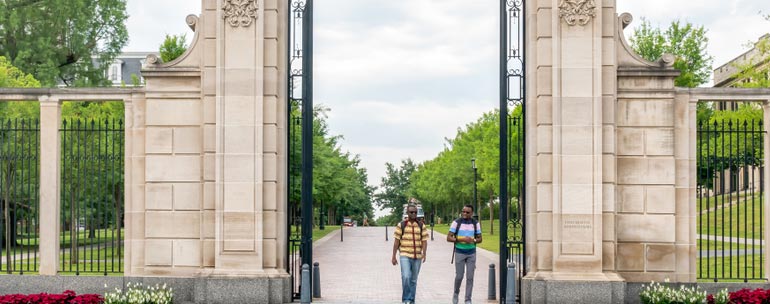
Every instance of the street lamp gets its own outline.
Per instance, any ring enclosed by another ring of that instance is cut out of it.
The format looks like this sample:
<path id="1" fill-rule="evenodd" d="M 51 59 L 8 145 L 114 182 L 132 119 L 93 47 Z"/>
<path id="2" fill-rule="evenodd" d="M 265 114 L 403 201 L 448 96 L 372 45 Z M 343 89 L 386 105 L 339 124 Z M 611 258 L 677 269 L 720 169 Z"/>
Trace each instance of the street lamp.
<path id="1" fill-rule="evenodd" d="M 473 216 L 478 222 L 479 214 L 479 208 L 477 196 L 477 171 L 476 162 L 475 158 L 471 158 L 471 162 L 474 174 L 474 179 L 473 196 L 475 208 L 475 211 Z"/>

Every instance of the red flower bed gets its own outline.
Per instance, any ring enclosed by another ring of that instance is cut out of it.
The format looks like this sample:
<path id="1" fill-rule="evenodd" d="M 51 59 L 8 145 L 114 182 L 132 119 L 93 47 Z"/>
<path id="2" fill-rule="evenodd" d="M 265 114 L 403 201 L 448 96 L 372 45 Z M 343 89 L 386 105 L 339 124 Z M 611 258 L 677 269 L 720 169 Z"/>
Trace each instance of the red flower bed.
<path id="1" fill-rule="evenodd" d="M 766 290 L 760 288 L 753 290 L 746 288 L 733 292 L 729 292 L 729 299 L 731 304 L 770 304 L 770 290 Z M 713 295 L 708 295 L 707 301 L 710 304 L 716 303 L 715 302 Z"/>
<path id="2" fill-rule="evenodd" d="M 87 294 L 77 295 L 72 291 L 68 290 L 60 294 L 49 294 L 45 293 L 25 295 L 15 294 L 4 295 L 0 296 L 0 304 L 99 304 L 103 303 L 102 295 L 92 294 Z"/>
<path id="3" fill-rule="evenodd" d="M 759 289 L 751 290 L 746 288 L 730 293 L 730 299 L 731 303 L 740 304 L 761 304 L 770 303 L 770 290 Z"/>

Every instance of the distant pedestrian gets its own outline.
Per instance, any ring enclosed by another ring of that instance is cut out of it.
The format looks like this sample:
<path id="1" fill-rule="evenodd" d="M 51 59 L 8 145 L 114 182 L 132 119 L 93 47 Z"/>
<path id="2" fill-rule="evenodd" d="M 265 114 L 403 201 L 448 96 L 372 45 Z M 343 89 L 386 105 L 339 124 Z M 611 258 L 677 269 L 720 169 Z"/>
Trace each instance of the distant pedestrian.
<path id="1" fill-rule="evenodd" d="M 429 236 L 428 231 L 424 229 L 424 224 L 417 220 L 417 208 L 414 204 L 407 205 L 407 219 L 401 222 L 396 226 L 394 234 L 394 243 L 391 261 L 393 265 L 397 265 L 400 260 L 401 267 L 402 289 L 402 302 L 406 304 L 414 304 L 416 292 L 416 285 L 421 265 L 426 259 L 427 243 Z M 398 261 L 395 254 L 398 250 L 400 252 Z"/>
<path id="2" fill-rule="evenodd" d="M 476 266 L 476 244 L 482 243 L 482 235 L 480 223 L 472 217 L 474 209 L 472 205 L 466 205 L 462 210 L 461 217 L 452 222 L 447 237 L 447 241 L 454 243 L 454 254 L 456 254 L 455 265 L 455 274 L 452 304 L 457 304 L 459 299 L 459 293 L 461 284 L 464 274 L 466 279 L 465 298 L 465 304 L 471 304 L 474 277 Z"/>

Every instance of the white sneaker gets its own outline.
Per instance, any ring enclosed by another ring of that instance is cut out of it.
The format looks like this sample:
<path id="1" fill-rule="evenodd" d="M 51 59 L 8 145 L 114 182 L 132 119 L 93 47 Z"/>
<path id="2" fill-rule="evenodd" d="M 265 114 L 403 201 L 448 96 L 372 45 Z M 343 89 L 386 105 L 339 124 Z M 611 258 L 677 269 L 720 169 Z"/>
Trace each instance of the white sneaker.
<path id="1" fill-rule="evenodd" d="M 459 298 L 458 294 L 453 294 L 452 301 L 453 304 L 458 304 Z"/>

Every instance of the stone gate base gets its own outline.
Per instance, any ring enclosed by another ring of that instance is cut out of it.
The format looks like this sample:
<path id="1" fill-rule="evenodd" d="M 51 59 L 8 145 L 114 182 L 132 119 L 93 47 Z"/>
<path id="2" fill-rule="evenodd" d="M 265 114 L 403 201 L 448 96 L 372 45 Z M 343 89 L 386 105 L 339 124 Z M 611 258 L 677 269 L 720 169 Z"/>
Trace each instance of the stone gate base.
<path id="1" fill-rule="evenodd" d="M 589 281 L 553 281 L 525 279 L 522 282 L 522 303 L 594 303 L 598 304 L 609 303 L 627 303 L 634 304 L 641 303 L 639 293 L 645 283 L 615 282 Z M 681 286 L 690 287 L 694 286 L 713 295 L 725 288 L 732 292 L 745 288 L 753 289 L 760 288 L 766 289 L 770 288 L 770 284 L 766 283 L 712 283 L 700 282 L 698 283 L 671 283 L 667 285 L 677 289 Z"/>
<path id="2" fill-rule="evenodd" d="M 165 284 L 173 288 L 175 303 L 263 303 L 278 304 L 291 302 L 291 292 L 290 277 L 282 276 L 258 278 L 181 278 L 157 277 L 69 276 L 6 275 L 0 275 L 0 294 L 60 293 L 66 290 L 72 290 L 79 294 L 84 293 L 103 294 L 116 288 L 124 288 L 129 282 L 140 283 L 146 286 L 153 286 L 157 284 Z"/>

